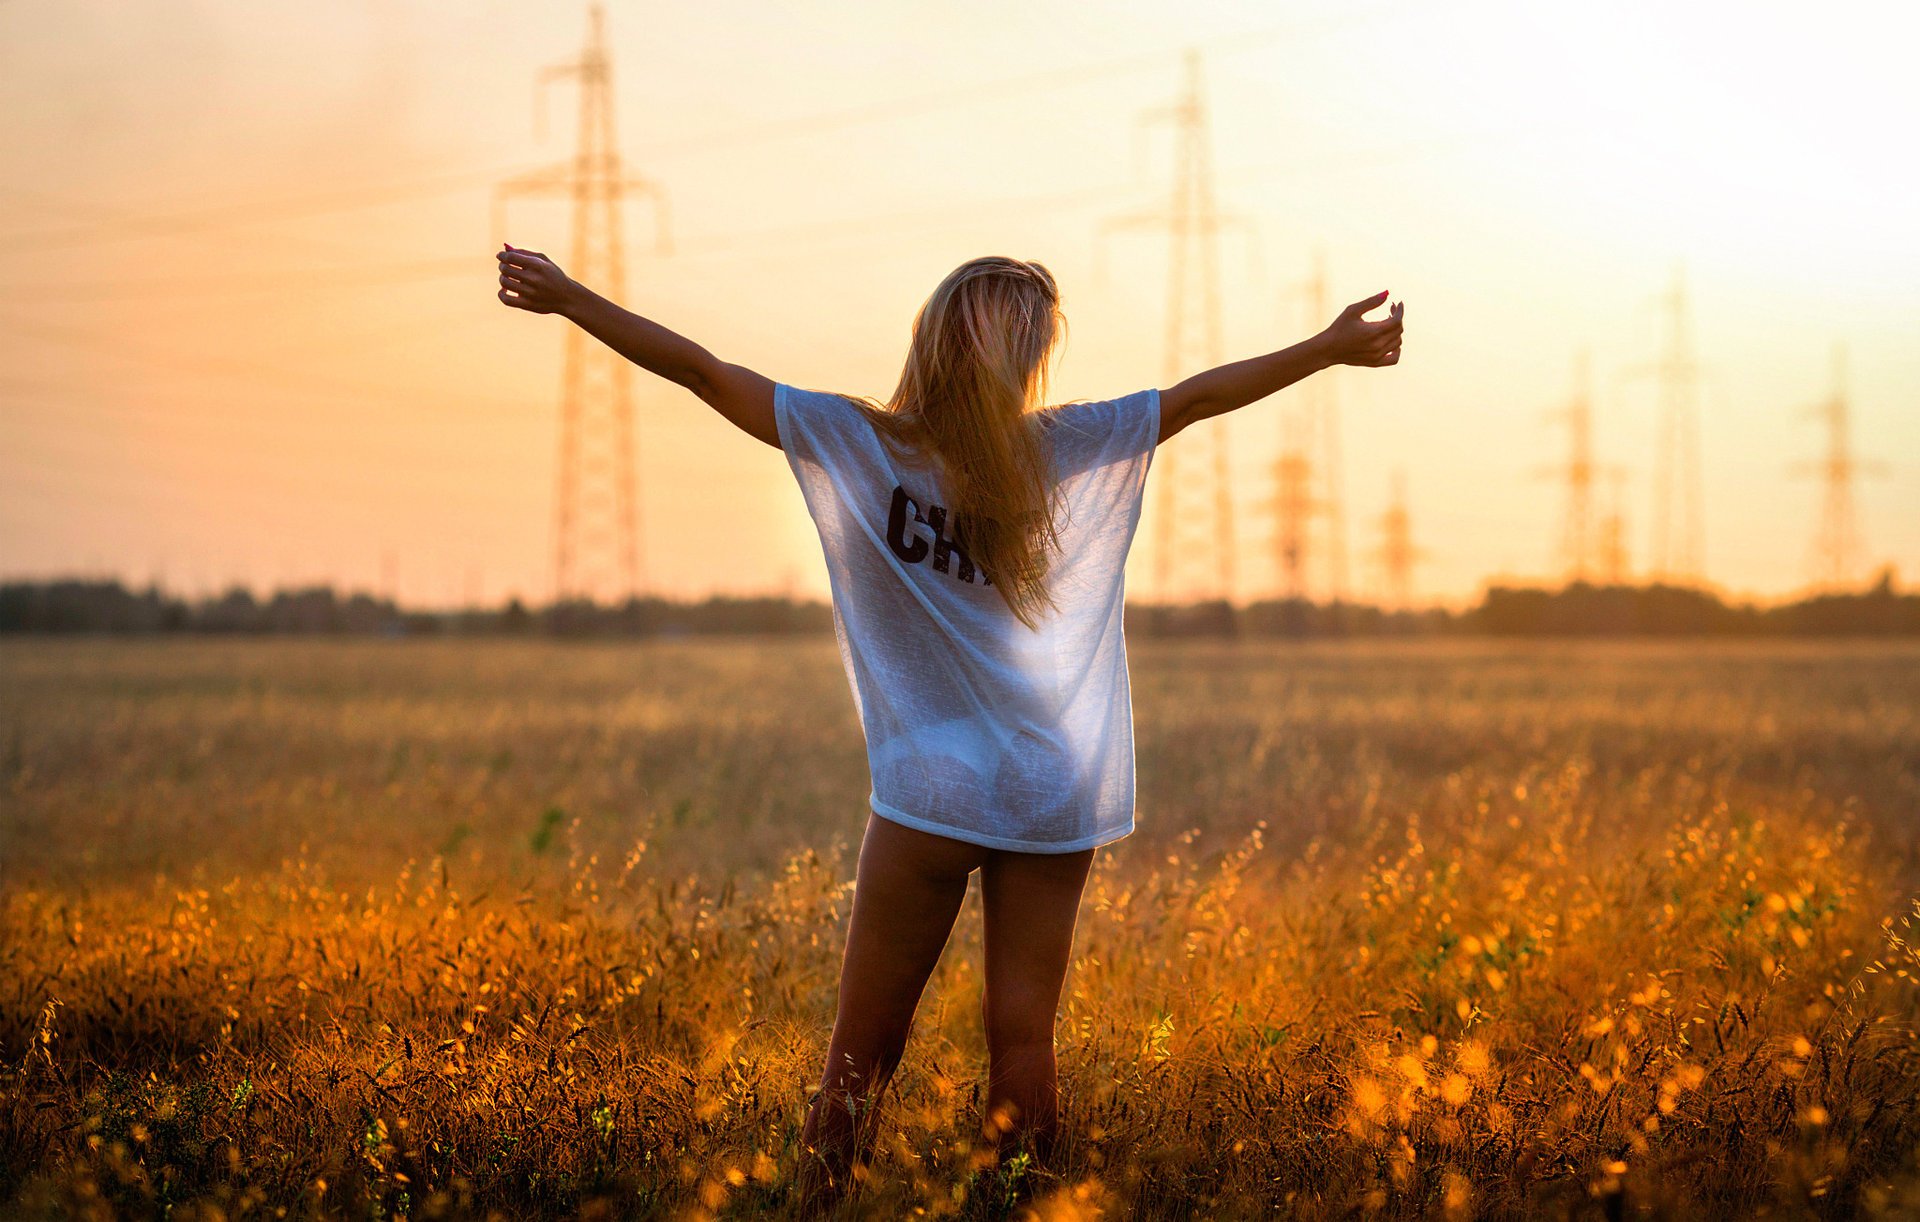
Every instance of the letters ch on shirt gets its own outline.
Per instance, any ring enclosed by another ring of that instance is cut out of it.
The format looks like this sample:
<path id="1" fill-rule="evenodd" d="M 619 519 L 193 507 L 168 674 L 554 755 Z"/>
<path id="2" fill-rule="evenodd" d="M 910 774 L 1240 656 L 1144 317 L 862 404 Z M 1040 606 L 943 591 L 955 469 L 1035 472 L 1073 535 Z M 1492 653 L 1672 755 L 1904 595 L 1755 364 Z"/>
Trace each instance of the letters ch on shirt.
<path id="1" fill-rule="evenodd" d="M 818 532 L 832 588 L 835 630 L 868 750 L 872 812 L 908 827 L 990 848 L 1062 854 L 1106 844 L 1134 830 L 1134 753 L 1123 614 L 1124 565 L 1140 512 L 1146 473 L 1158 432 L 1157 390 L 1145 390 L 1119 399 L 1058 405 L 1046 431 L 1059 492 L 1059 606 L 1035 632 L 1016 622 L 1000 600 L 1003 572 L 989 578 L 967 508 L 932 504 L 946 493 L 933 455 L 900 456 L 850 398 L 779 384 L 775 400 L 782 446 Z"/>
<path id="2" fill-rule="evenodd" d="M 947 509 L 930 503 L 924 510 L 897 484 L 893 490 L 887 536 L 890 548 L 899 559 L 910 564 L 920 563 L 931 553 L 935 571 L 950 573 L 959 580 L 973 584 L 977 572 L 981 585 L 992 585 L 984 569 L 977 569 L 965 552 L 947 533 Z M 909 520 L 929 528 L 934 533 L 931 542 L 909 529 Z"/>

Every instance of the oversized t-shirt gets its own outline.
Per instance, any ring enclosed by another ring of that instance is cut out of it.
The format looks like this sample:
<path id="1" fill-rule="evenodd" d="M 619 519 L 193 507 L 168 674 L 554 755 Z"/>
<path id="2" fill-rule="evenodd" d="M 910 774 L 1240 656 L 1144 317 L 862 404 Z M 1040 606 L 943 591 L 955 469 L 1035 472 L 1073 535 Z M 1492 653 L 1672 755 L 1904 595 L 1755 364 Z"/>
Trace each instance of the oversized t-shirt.
<path id="1" fill-rule="evenodd" d="M 1046 584 L 1058 609 L 1041 608 L 1036 630 L 1015 618 L 989 575 L 959 546 L 929 455 L 898 459 L 853 402 L 841 396 L 777 384 L 775 408 L 780 441 L 816 525 L 829 572 L 835 633 L 868 746 L 872 811 L 902 825 L 990 847 L 1057 854 L 1105 844 L 1133 831 L 1135 786 L 1133 724 L 1123 625 L 1124 563 L 1140 518 L 1144 485 L 1160 428 L 1160 395 L 1154 388 L 1113 400 L 1067 404 L 1038 411 L 1060 485 L 1055 521 L 1060 541 Z"/>

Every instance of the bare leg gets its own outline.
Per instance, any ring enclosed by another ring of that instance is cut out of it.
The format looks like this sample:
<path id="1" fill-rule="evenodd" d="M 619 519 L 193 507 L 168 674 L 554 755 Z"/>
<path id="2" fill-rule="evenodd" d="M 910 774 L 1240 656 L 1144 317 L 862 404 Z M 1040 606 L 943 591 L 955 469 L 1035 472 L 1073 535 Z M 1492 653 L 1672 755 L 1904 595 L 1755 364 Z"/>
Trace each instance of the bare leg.
<path id="1" fill-rule="evenodd" d="M 991 851 L 983 870 L 986 955 L 985 1019 L 990 1062 L 985 1120 L 988 1138 L 998 1140 L 1003 1158 L 1028 1144 L 1041 1164 L 1051 1158 L 1058 1127 L 1058 1098 L 1053 1029 L 1071 950 L 1079 903 L 1095 849 L 1063 855 Z"/>
<path id="2" fill-rule="evenodd" d="M 948 939 L 973 869 L 982 864 L 990 850 L 909 828 L 870 814 L 858 860 L 853 906 L 840 983 L 837 1015 L 821 1086 L 810 1107 L 802 1135 L 801 1196 L 816 1204 L 829 1203 L 845 1192 L 854 1166 L 868 1155 L 884 1089 L 903 1054 L 917 1003 Z"/>

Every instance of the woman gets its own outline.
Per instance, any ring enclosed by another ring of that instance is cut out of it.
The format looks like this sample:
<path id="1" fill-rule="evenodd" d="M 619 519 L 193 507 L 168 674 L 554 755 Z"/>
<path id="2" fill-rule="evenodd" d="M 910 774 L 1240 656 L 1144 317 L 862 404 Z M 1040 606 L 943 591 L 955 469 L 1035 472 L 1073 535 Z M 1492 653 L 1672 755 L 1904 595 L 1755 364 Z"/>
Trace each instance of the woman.
<path id="1" fill-rule="evenodd" d="M 507 248 L 498 255 L 502 303 L 538 313 L 561 313 L 635 363 L 688 389 L 749 435 L 784 450 L 818 529 L 829 570 L 836 635 L 868 746 L 872 785 L 828 1060 L 804 1128 L 806 1190 L 813 1196 L 837 1196 L 872 1142 L 881 1093 L 902 1055 L 918 1000 L 948 938 L 973 870 L 982 871 L 986 949 L 984 1015 L 990 1056 L 985 1127 L 1003 1154 L 1026 1145 L 1044 1162 L 1058 1128 L 1053 1029 L 1083 887 L 1096 849 L 1133 831 L 1133 732 L 1122 624 L 1122 569 L 1140 514 L 1145 476 L 1156 446 L 1194 423 L 1240 408 L 1330 365 L 1395 365 L 1400 353 L 1403 305 L 1376 322 L 1362 316 L 1387 300 L 1384 292 L 1349 306 L 1321 333 L 1289 347 L 1114 400 L 1045 407 L 1050 360 L 1065 323 L 1054 278 L 1040 264 L 999 257 L 973 259 L 947 276 L 918 312 L 901 381 L 886 404 L 780 385 L 576 284 L 542 253 Z"/>

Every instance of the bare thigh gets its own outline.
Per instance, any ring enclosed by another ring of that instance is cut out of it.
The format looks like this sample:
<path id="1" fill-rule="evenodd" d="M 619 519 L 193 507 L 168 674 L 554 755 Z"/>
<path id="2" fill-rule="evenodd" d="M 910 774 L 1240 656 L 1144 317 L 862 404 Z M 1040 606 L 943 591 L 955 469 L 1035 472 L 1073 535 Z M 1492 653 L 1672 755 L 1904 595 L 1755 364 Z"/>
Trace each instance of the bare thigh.
<path id="1" fill-rule="evenodd" d="M 986 952 L 985 1015 L 990 1054 L 1038 1044 L 1051 1047 L 1054 1021 L 1070 958 L 1079 905 L 1095 849 L 1062 854 L 1022 853 L 996 850 L 989 855 L 982 872 Z"/>
<path id="2" fill-rule="evenodd" d="M 964 897 L 970 873 L 986 859 L 988 849 L 912 829 L 870 813 L 858 861 L 852 913 L 843 966 L 833 1052 L 837 1062 L 829 1065 L 829 1077 L 843 1069 L 848 1056 L 862 1072 L 878 1064 L 884 1069 L 899 1055 L 923 989 L 947 942 Z"/>

